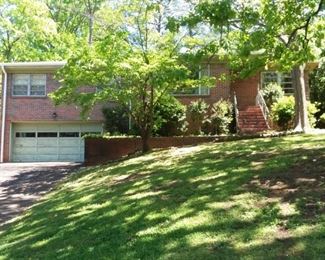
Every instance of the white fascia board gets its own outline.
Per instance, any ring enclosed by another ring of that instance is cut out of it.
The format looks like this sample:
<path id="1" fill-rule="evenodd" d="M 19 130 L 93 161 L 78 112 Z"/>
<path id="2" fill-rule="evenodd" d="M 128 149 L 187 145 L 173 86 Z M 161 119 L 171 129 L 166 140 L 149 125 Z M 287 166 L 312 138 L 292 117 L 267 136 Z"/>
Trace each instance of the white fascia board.
<path id="1" fill-rule="evenodd" d="M 41 62 L 18 62 L 4 63 L 0 64 L 0 66 L 2 66 L 7 69 L 23 69 L 42 68 L 56 68 L 63 67 L 66 63 L 66 61 L 43 61 Z"/>

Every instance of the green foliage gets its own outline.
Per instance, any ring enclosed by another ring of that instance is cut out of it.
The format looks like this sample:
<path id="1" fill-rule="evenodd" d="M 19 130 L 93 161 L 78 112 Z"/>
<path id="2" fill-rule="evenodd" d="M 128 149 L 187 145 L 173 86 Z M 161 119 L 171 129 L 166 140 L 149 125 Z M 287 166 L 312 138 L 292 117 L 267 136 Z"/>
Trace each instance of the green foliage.
<path id="1" fill-rule="evenodd" d="M 166 96 L 161 99 L 159 103 L 155 107 L 154 114 L 153 133 L 154 135 L 163 136 L 172 136 L 184 134 L 186 130 L 186 107 L 173 97 L 171 96 Z M 127 134 L 131 134 L 140 135 L 139 130 L 136 125 L 132 124 L 131 129 L 129 129 L 129 122 L 128 109 L 127 109 L 117 104 L 116 105 L 104 108 L 103 113 L 105 117 L 105 125 L 104 129 L 112 136 L 118 136 Z"/>
<path id="2" fill-rule="evenodd" d="M 325 121 L 324 124 L 320 118 L 325 112 L 325 62 L 321 63 L 319 67 L 313 71 L 310 76 L 310 98 L 312 102 L 317 102 L 317 108 L 320 110 L 315 115 L 318 120 L 317 124 L 315 125 L 318 127 L 325 128 Z"/>
<path id="3" fill-rule="evenodd" d="M 46 4 L 41 1 L 25 0 L 12 0 L 6 1 L 0 0 L 0 11 L 1 15 L 0 20 L 0 50 L 1 60 L 7 61 L 20 60 L 42 60 L 49 58 L 47 54 L 51 48 L 50 41 L 57 36 L 56 24 L 50 17 Z"/>
<path id="4" fill-rule="evenodd" d="M 271 106 L 271 116 L 274 123 L 282 130 L 287 130 L 293 127 L 295 111 L 294 104 L 295 104 L 294 97 L 290 96 L 284 96 Z"/>
<path id="5" fill-rule="evenodd" d="M 187 124 L 186 119 L 186 106 L 182 105 L 178 100 L 171 96 L 167 96 L 162 98 L 159 103 L 155 106 L 154 115 L 154 123 L 153 134 L 161 136 L 173 136 L 183 134 L 186 132 L 186 128 Z"/>
<path id="6" fill-rule="evenodd" d="M 208 110 L 208 104 L 204 101 L 202 99 L 195 101 L 191 102 L 189 106 L 188 107 L 188 111 L 192 120 L 195 121 L 200 121 L 202 122 Z"/>
<path id="7" fill-rule="evenodd" d="M 295 101 L 293 96 L 284 96 L 277 101 L 279 102 L 274 103 L 271 108 L 271 116 L 274 123 L 282 130 L 287 130 L 292 128 L 294 123 L 295 109 Z M 311 128 L 315 126 L 316 120 L 315 115 L 318 111 L 316 104 L 310 103 L 308 103 L 308 117 Z"/>
<path id="8" fill-rule="evenodd" d="M 302 1 L 298 4 L 294 1 L 271 0 L 261 1 L 233 1 L 222 0 L 218 1 L 201 1 L 194 7 L 194 12 L 184 19 L 184 24 L 202 34 L 200 30 L 203 24 L 211 28 L 207 36 L 211 43 L 216 48 L 212 53 L 222 57 L 227 55 L 227 60 L 235 72 L 233 76 L 246 77 L 255 73 L 266 66 L 276 66 L 282 70 L 288 71 L 298 64 L 302 64 L 316 58 L 319 54 L 319 50 L 324 44 L 324 33 L 325 23 L 322 13 L 322 0 L 316 0 Z"/>
<path id="9" fill-rule="evenodd" d="M 323 63 L 321 63 L 319 67 L 313 71 L 310 75 L 310 98 L 312 102 L 322 102 L 324 107 L 325 105 L 325 62 Z"/>
<path id="10" fill-rule="evenodd" d="M 220 59 L 224 58 L 228 62 L 231 69 L 233 78 L 246 78 L 255 74 L 264 69 L 271 67 L 284 72 L 295 71 L 296 83 L 296 92 L 301 94 L 296 96 L 301 100 L 296 104 L 300 119 L 304 119 L 308 111 L 304 111 L 305 106 L 300 105 L 306 102 L 305 97 L 302 93 L 305 83 L 299 79 L 303 73 L 304 64 L 316 60 L 321 56 L 321 52 L 325 43 L 325 38 L 324 0 L 317 0 L 299 1 L 298 5 L 296 1 L 273 0 L 255 1 L 241 1 L 237 0 L 231 1 L 222 0 L 218 1 L 200 1 L 194 10 L 194 14 L 189 14 L 187 25 L 191 28 L 196 27 L 199 36 L 203 25 L 212 29 L 205 34 L 214 48 L 207 56 L 216 56 Z M 302 129 L 306 129 L 309 125 L 296 125 Z M 297 122 L 304 122 L 304 120 L 297 120 Z"/>
<path id="11" fill-rule="evenodd" d="M 276 102 L 281 98 L 284 96 L 284 91 L 283 91 L 281 86 L 275 83 L 270 83 L 261 90 L 262 94 L 269 109 L 271 108 L 272 104 Z"/>
<path id="12" fill-rule="evenodd" d="M 67 65 L 59 72 L 59 77 L 62 81 L 62 87 L 51 95 L 56 104 L 65 103 L 74 103 L 82 108 L 83 115 L 87 114 L 96 103 L 111 101 L 125 107 L 131 101 L 132 107 L 128 112 L 131 116 L 134 123 L 139 129 L 144 142 L 144 151 L 149 149 L 147 141 L 154 129 L 154 112 L 156 107 L 163 98 L 168 96 L 176 90 L 188 87 L 196 87 L 202 85 L 202 80 L 191 78 L 191 71 L 180 60 L 180 52 L 181 44 L 176 34 L 167 31 L 163 31 L 155 26 L 157 16 L 162 15 L 160 11 L 161 5 L 150 1 L 123 1 L 117 5 L 114 13 L 118 18 L 122 16 L 123 24 L 118 23 L 102 31 L 103 35 L 90 46 L 84 46 L 76 51 L 68 61 Z M 82 86 L 99 86 L 101 91 L 83 91 Z"/>
<path id="13" fill-rule="evenodd" d="M 204 122 L 205 117 L 208 111 L 209 106 L 208 105 L 206 102 L 200 99 L 200 100 L 195 101 L 191 102 L 187 108 L 188 113 L 191 121 L 191 123 L 193 130 L 193 134 L 200 134 L 202 133 L 201 129 Z"/>
<path id="14" fill-rule="evenodd" d="M 103 108 L 103 112 L 105 119 L 105 123 L 104 127 L 105 131 L 110 133 L 112 135 L 116 135 L 125 134 L 129 133 L 129 119 L 128 115 L 127 110 L 122 107 L 118 105 L 114 105 L 116 106 L 107 107 Z"/>
<path id="15" fill-rule="evenodd" d="M 308 102 L 307 110 L 308 112 L 308 116 L 309 122 L 311 127 L 315 127 L 317 120 L 315 116 L 319 111 L 317 104 L 318 103 L 312 103 Z"/>
<path id="16" fill-rule="evenodd" d="M 319 119 L 322 126 L 325 128 L 325 113 L 323 113 L 320 117 Z"/>
<path id="17" fill-rule="evenodd" d="M 232 103 L 228 100 L 225 100 L 221 99 L 210 107 L 208 115 L 206 116 L 205 123 L 205 127 L 211 135 L 212 134 L 228 134 L 230 131 L 230 127 L 233 120 L 233 107 Z"/>

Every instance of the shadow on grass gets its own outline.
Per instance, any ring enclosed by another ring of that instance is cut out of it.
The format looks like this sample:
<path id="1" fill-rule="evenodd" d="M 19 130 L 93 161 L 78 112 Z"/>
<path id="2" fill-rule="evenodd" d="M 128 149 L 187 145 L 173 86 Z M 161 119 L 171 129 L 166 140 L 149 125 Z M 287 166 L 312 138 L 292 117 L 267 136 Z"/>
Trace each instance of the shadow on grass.
<path id="1" fill-rule="evenodd" d="M 304 137 L 286 138 L 255 140 L 208 145 L 156 152 L 142 157 L 100 167 L 91 168 L 74 176 L 42 202 L 34 207 L 21 219 L 0 235 L 0 256 L 10 259 L 21 258 L 85 258 L 136 259 L 233 259 L 245 257 L 252 258 L 311 257 L 320 258 L 325 254 L 324 219 L 324 168 L 324 137 Z M 318 203 L 317 210 L 311 215 L 305 214 L 309 210 L 304 201 L 312 197 Z M 306 179 L 315 179 L 318 184 L 316 192 L 313 185 L 306 186 Z M 275 191 L 277 186 L 287 190 L 283 193 Z M 295 169 L 301 170 L 301 175 L 297 178 Z M 286 197 L 288 191 L 292 193 L 290 197 Z M 313 164 L 315 159 L 320 164 Z M 314 173 L 308 175 L 309 169 Z M 323 145 L 317 146 L 321 140 Z M 299 182 L 299 178 L 305 181 Z"/>

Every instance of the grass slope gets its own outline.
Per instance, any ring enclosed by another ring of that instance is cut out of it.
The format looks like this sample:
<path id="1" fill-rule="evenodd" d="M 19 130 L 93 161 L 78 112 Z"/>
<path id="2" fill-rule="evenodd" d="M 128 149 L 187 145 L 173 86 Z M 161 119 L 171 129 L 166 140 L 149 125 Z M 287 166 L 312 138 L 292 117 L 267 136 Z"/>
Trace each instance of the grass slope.
<path id="1" fill-rule="evenodd" d="M 9 259 L 25 258 L 40 259 L 101 259 L 194 259 L 279 258 L 283 257 L 325 259 L 325 135 L 321 136 L 299 136 L 269 139 L 260 139 L 223 143 L 209 144 L 154 152 L 150 154 L 101 167 L 86 169 L 74 175 L 0 234 L 0 258 Z"/>

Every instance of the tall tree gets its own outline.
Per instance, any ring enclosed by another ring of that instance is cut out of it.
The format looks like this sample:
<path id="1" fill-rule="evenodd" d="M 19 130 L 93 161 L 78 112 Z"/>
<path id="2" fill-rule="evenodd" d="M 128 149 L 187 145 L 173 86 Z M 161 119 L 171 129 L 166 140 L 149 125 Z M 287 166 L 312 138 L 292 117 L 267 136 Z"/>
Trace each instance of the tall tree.
<path id="1" fill-rule="evenodd" d="M 213 28 L 216 37 L 212 43 L 218 51 L 223 50 L 227 53 L 227 58 L 234 70 L 238 72 L 237 76 L 246 77 L 256 72 L 264 67 L 273 66 L 280 70 L 287 71 L 293 71 L 295 89 L 296 111 L 296 130 L 300 130 L 307 131 L 309 127 L 307 116 L 307 111 L 305 91 L 304 70 L 306 62 L 314 60 L 316 56 L 315 49 L 320 48 L 324 43 L 324 33 L 325 29 L 324 16 L 324 0 L 305 0 L 301 1 L 289 0 L 273 0 L 251 1 L 246 2 L 235 0 L 217 0 L 213 1 L 202 1 L 196 6 L 193 14 L 186 19 L 184 23 L 191 26 L 206 24 Z"/>
<path id="2" fill-rule="evenodd" d="M 121 24 L 117 22 L 119 26 L 111 27 L 103 37 L 96 39 L 93 44 L 82 49 L 69 60 L 67 65 L 59 73 L 62 80 L 62 86 L 51 96 L 56 103 L 74 103 L 79 105 L 86 114 L 97 102 L 116 101 L 127 110 L 140 130 L 143 143 L 143 152 L 150 151 L 149 139 L 152 133 L 154 122 L 154 109 L 164 96 L 169 95 L 178 88 L 193 87 L 200 85 L 201 80 L 191 79 L 191 71 L 179 60 L 180 38 L 171 33 L 156 23 L 163 7 L 160 1 L 156 2 L 140 0 L 131 2 L 125 1 L 114 7 L 114 13 L 117 21 L 124 20 Z M 97 91 L 84 92 L 82 86 L 96 86 Z M 201 81 L 212 83 L 208 78 Z M 161 23 L 165 18 L 159 18 Z"/>
<path id="3" fill-rule="evenodd" d="M 104 0 L 81 0 L 83 1 L 75 0 L 44 0 L 48 7 L 51 15 L 52 19 L 57 23 L 59 32 L 64 33 L 69 33 L 74 35 L 79 38 L 87 38 L 89 44 L 91 44 L 93 40 L 94 27 L 94 23 L 96 18 L 96 12 L 98 12 L 106 1 Z"/>
<path id="4" fill-rule="evenodd" d="M 41 55 L 47 52 L 47 46 L 42 44 L 46 42 L 46 39 L 51 38 L 56 34 L 56 25 L 50 17 L 46 5 L 39 1 L 27 0 L 2 0 L 0 3 L 0 51 L 1 59 L 6 61 L 19 60 L 39 60 Z"/>

